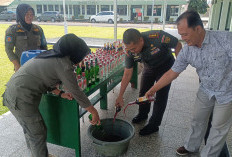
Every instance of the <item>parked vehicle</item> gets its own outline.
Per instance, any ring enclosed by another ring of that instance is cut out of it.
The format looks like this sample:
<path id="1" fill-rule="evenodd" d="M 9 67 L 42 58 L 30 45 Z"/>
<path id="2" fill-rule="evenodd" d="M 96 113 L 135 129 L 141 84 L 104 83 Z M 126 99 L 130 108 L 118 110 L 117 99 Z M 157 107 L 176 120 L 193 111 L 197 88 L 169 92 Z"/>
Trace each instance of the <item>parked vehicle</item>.
<path id="1" fill-rule="evenodd" d="M 94 23 L 97 22 L 103 22 L 114 23 L 114 12 L 112 11 L 102 11 L 104 12 L 100 12 L 96 15 L 92 15 L 90 18 L 90 22 Z M 118 14 L 117 16 L 117 21 L 119 21 Z"/>
<path id="2" fill-rule="evenodd" d="M 16 12 L 14 11 L 4 11 L 0 13 L 0 20 L 4 20 L 9 21 L 16 20 Z"/>
<path id="3" fill-rule="evenodd" d="M 42 12 L 41 17 L 40 15 L 37 19 L 38 22 L 43 21 L 45 22 L 48 21 L 54 22 L 59 21 L 59 22 L 63 20 L 63 17 L 59 12 L 55 11 L 47 11 L 43 13 Z"/>

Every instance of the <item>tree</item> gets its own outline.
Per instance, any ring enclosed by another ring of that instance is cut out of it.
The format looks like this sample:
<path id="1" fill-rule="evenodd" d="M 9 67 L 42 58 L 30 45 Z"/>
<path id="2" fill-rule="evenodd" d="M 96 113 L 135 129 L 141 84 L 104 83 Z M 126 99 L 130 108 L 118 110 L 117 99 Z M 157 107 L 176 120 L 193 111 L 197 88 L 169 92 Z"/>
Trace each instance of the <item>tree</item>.
<path id="1" fill-rule="evenodd" d="M 206 0 L 191 0 L 189 1 L 188 10 L 194 10 L 201 14 L 205 14 L 207 12 L 207 8 L 209 8 L 209 7 Z"/>

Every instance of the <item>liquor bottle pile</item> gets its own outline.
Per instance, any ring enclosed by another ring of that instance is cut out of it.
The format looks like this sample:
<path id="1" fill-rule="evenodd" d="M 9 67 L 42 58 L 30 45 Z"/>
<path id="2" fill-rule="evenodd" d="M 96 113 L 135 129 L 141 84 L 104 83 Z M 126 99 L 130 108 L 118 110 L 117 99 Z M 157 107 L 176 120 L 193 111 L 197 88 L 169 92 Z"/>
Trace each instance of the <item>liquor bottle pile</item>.
<path id="1" fill-rule="evenodd" d="M 94 87 L 114 72 L 123 66 L 124 62 L 125 54 L 125 50 L 123 44 L 118 41 L 117 43 L 115 42 L 111 44 L 109 43 L 105 43 L 103 48 L 98 49 L 97 48 L 96 53 L 92 53 L 86 56 L 82 62 L 75 67 L 75 71 L 77 79 L 78 84 L 81 89 L 87 91 Z"/>

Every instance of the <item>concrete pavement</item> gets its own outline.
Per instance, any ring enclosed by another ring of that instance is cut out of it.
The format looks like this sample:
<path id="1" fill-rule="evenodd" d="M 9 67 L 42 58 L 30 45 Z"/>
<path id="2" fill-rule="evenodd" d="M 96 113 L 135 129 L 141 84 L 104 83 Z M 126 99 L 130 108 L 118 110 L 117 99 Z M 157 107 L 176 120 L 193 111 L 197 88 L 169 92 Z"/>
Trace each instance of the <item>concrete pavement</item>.
<path id="1" fill-rule="evenodd" d="M 190 125 L 194 102 L 198 85 L 198 76 L 197 76 L 194 68 L 188 67 L 177 79 L 173 81 L 169 95 L 168 103 L 159 132 L 148 136 L 142 137 L 138 135 L 139 130 L 145 125 L 147 121 L 143 123 L 134 125 L 135 129 L 135 135 L 130 142 L 128 150 L 124 156 L 122 157 L 176 157 L 175 151 L 178 147 L 183 145 L 184 139 Z M 10 112 L 8 112 L 0 117 L 0 157 L 30 157 L 30 153 L 26 146 L 22 129 Z M 88 113 L 84 117 L 85 121 L 81 123 L 81 143 L 82 157 L 101 157 L 95 150 L 91 140 L 87 137 L 87 130 L 90 125 L 87 119 Z M 118 84 L 108 95 L 109 110 L 103 110 L 99 109 L 99 104 L 96 105 L 101 118 L 112 118 L 114 113 L 114 103 L 120 87 Z M 48 144 L 49 152 L 59 157 L 75 157 L 75 150 L 58 146 L 52 144 Z M 118 118 L 130 121 L 137 113 L 138 106 L 129 106 L 126 112 L 126 118 L 123 113 L 119 113 Z M 138 96 L 139 91 L 128 87 L 125 93 L 125 103 L 135 100 Z M 230 152 L 232 149 L 232 131 L 230 131 L 227 141 Z M 195 154 L 190 157 L 196 157 L 200 154 Z"/>

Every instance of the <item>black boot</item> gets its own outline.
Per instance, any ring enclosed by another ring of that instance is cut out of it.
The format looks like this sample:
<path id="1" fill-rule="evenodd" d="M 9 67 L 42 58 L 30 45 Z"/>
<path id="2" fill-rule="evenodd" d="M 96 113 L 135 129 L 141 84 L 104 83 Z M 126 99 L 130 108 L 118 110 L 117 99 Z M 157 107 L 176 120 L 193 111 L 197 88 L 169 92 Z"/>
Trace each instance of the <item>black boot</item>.
<path id="1" fill-rule="evenodd" d="M 148 117 L 148 115 L 143 115 L 139 114 L 132 119 L 132 123 L 139 123 L 147 119 Z"/>
<path id="2" fill-rule="evenodd" d="M 149 135 L 151 134 L 159 131 L 159 127 L 152 124 L 147 124 L 144 128 L 140 130 L 139 134 L 142 136 Z"/>

